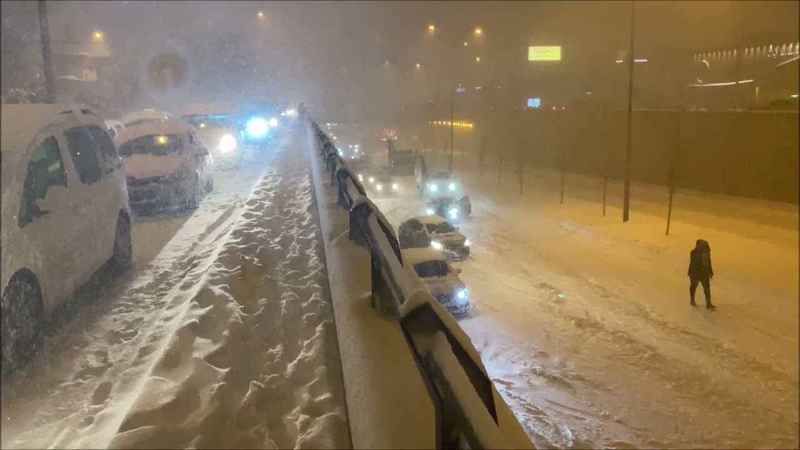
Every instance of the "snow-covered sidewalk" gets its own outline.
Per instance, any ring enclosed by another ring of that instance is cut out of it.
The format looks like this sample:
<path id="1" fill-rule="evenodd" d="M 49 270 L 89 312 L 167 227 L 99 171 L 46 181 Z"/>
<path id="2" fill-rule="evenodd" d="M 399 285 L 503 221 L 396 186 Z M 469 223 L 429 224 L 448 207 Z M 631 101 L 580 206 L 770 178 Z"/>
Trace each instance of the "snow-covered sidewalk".
<path id="1" fill-rule="evenodd" d="M 120 448 L 141 447 L 176 448 L 325 448 L 350 446 L 340 365 L 308 163 L 304 147 L 304 129 L 299 126 L 290 131 L 288 142 L 273 149 L 273 160 L 242 207 L 230 206 L 211 221 L 202 217 L 188 219 L 185 228 L 198 220 L 203 226 L 196 232 L 178 233 L 131 282 L 108 294 L 110 306 L 89 323 L 79 319 L 48 339 L 50 356 L 39 357 L 28 373 L 3 384 L 3 424 L 2 447 L 46 448 L 51 447 Z M 59 353 L 73 355 L 71 361 L 58 357 Z"/>

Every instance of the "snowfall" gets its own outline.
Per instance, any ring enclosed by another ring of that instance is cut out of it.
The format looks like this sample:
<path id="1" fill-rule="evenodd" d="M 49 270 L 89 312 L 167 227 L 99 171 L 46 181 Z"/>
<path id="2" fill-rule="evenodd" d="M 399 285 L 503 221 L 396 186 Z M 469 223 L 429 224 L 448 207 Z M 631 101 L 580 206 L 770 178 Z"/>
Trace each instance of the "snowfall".
<path id="1" fill-rule="evenodd" d="M 798 447 L 798 212 L 795 206 L 681 191 L 676 196 L 670 236 L 664 236 L 666 194 L 661 187 L 634 185 L 631 223 L 621 224 L 619 183 L 610 183 L 607 216 L 601 215 L 599 180 L 570 175 L 563 205 L 559 201 L 557 173 L 529 172 L 524 195 L 510 175 L 487 169 L 479 173 L 473 160 L 465 158 L 456 167 L 473 202 L 473 214 L 459 226 L 472 242 L 472 256 L 458 265 L 472 296 L 473 312 L 459 322 L 478 349 L 492 379 L 537 447 L 581 448 L 592 447 L 775 447 Z M 30 366 L 2 381 L 2 448 L 90 447 L 229 448 L 326 448 L 351 446 L 342 372 L 309 161 L 308 140 L 300 127 L 279 137 L 268 150 L 236 169 L 215 174 L 215 189 L 192 214 L 175 213 L 137 219 L 134 228 L 135 267 L 127 276 L 111 281 L 100 278 L 82 290 L 47 331 L 46 345 Z M 686 271 L 689 251 L 698 237 L 710 241 L 714 264 L 714 310 L 689 305 Z M 412 177 L 405 177 L 399 197 L 372 197 L 394 226 L 424 210 L 414 190 Z"/>
<path id="2" fill-rule="evenodd" d="M 460 323 L 477 347 L 492 379 L 538 448 L 798 448 L 798 213 L 797 206 L 680 190 L 675 195 L 670 234 L 665 235 L 668 192 L 664 187 L 633 184 L 630 222 L 622 224 L 622 184 L 609 182 L 606 215 L 602 216 L 602 180 L 573 174 L 566 176 L 564 203 L 560 201 L 558 172 L 527 170 L 522 194 L 513 168 L 479 167 L 476 160 L 457 152 L 455 171 L 471 198 L 474 212 L 458 226 L 473 244 L 470 259 L 456 265 L 463 270 L 461 278 L 470 289 L 474 311 Z M 717 310 L 707 311 L 699 288 L 696 309 L 689 305 L 687 269 L 689 253 L 698 237 L 711 243 L 715 275 L 712 282 L 712 297 Z M 413 176 L 400 180 L 405 195 L 374 198 L 395 227 L 411 216 L 424 214 L 424 206 L 417 196 Z"/>
<path id="3" fill-rule="evenodd" d="M 137 219 L 134 229 L 135 268 L 128 277 L 107 284 L 101 279 L 81 291 L 61 320 L 49 326 L 44 349 L 27 369 L 2 382 L 2 448 L 333 448 L 350 446 L 339 355 L 328 290 L 305 142 L 293 131 L 278 138 L 268 150 L 244 162 L 239 170 L 215 173 L 215 189 L 191 215 L 177 213 Z"/>

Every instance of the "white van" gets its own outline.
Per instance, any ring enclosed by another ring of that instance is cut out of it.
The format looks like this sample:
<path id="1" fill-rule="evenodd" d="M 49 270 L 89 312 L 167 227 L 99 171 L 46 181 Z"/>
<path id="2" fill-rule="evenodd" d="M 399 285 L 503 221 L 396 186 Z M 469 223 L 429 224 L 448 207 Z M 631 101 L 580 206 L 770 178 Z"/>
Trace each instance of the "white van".
<path id="1" fill-rule="evenodd" d="M 54 309 L 109 261 L 118 269 L 127 268 L 132 262 L 131 224 L 127 190 L 121 161 L 103 120 L 86 108 L 57 105 L 2 105 L 2 141 L 0 149 L 2 172 L 2 355 L 3 369 L 11 369 L 31 356 L 40 342 L 41 326 Z"/>

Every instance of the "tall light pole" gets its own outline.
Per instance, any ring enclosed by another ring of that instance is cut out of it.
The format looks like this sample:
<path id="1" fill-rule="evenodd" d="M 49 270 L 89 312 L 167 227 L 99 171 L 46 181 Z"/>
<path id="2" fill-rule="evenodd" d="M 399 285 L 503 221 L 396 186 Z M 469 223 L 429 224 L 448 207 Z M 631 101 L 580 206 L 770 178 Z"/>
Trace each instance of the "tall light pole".
<path id="1" fill-rule="evenodd" d="M 627 222 L 630 217 L 630 189 L 632 142 L 632 106 L 633 84 L 634 50 L 635 10 L 635 2 L 631 0 L 630 5 L 630 25 L 629 48 L 627 61 L 628 65 L 628 94 L 627 117 L 627 142 L 625 155 L 624 178 L 623 222 Z"/>
<path id="2" fill-rule="evenodd" d="M 47 6 L 44 0 L 38 0 L 38 14 L 44 71 L 45 79 L 46 103 L 55 103 L 54 81 L 54 77 L 51 54 L 49 28 L 47 13 Z"/>
<path id="3" fill-rule="evenodd" d="M 451 88 L 450 103 L 450 150 L 449 167 L 449 171 L 452 175 L 454 163 L 454 110 L 455 94 L 455 90 Z"/>

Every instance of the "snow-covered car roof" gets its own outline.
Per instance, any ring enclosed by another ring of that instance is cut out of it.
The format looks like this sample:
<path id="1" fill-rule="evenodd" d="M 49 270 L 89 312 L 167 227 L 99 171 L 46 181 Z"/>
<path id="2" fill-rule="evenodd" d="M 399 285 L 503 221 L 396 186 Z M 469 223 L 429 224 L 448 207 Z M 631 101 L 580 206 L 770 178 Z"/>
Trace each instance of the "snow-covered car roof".
<path id="1" fill-rule="evenodd" d="M 26 148 L 39 131 L 51 124 L 64 120 L 64 115 L 71 111 L 81 112 L 86 111 L 92 114 L 85 106 L 60 104 L 2 104 L 2 113 L 1 130 L 2 134 L 0 150 L 6 158 L 9 152 L 22 150 Z"/>
<path id="2" fill-rule="evenodd" d="M 429 215 L 413 217 L 421 223 L 426 225 L 431 224 L 436 225 L 447 222 L 446 219 L 438 215 L 432 214 L 434 215 Z"/>
<path id="3" fill-rule="evenodd" d="M 143 136 L 162 135 L 184 135 L 192 129 L 190 125 L 181 120 L 173 118 L 148 121 L 125 127 L 120 133 L 117 139 L 120 145 Z"/>
<path id="4" fill-rule="evenodd" d="M 142 110 L 129 113 L 125 115 L 120 119 L 126 126 L 130 126 L 130 124 L 134 124 L 137 122 L 166 119 L 173 117 L 170 113 L 149 108 Z"/>
<path id="5" fill-rule="evenodd" d="M 414 266 L 414 265 L 430 261 L 441 261 L 446 262 L 447 260 L 445 255 L 441 251 L 428 247 L 424 248 L 409 248 L 401 250 L 404 262 L 404 264 Z"/>

